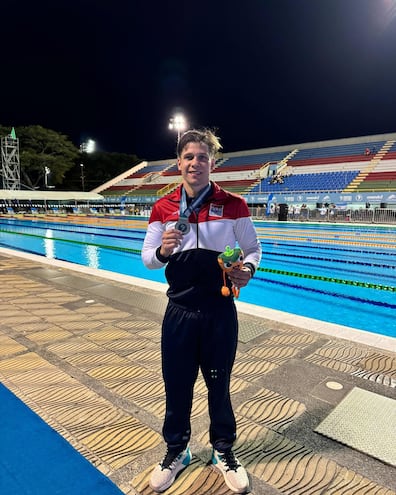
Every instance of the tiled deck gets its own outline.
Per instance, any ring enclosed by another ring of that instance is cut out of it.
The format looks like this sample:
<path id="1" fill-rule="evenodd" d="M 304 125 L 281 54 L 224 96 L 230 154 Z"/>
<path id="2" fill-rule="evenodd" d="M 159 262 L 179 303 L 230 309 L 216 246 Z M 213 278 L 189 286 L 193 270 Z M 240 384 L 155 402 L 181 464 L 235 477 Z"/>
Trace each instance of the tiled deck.
<path id="1" fill-rule="evenodd" d="M 149 495 L 148 476 L 164 451 L 161 435 L 164 400 L 160 363 L 160 328 L 166 301 L 162 285 L 0 249 L 0 381 L 70 442 L 73 446 L 116 483 L 125 494 Z M 314 429 L 355 386 L 394 399 L 396 379 L 395 340 L 239 303 L 241 329 L 239 348 L 233 376 L 232 395 L 238 422 L 237 455 L 249 471 L 253 494 L 373 494 L 390 495 L 396 493 L 396 469 L 374 458 L 315 433 Z M 206 431 L 208 423 L 205 386 L 201 378 L 196 387 L 193 414 L 192 463 L 166 493 L 191 495 L 230 494 L 221 478 L 208 463 L 211 454 Z M 339 390 L 327 387 L 328 381 L 343 385 Z"/>

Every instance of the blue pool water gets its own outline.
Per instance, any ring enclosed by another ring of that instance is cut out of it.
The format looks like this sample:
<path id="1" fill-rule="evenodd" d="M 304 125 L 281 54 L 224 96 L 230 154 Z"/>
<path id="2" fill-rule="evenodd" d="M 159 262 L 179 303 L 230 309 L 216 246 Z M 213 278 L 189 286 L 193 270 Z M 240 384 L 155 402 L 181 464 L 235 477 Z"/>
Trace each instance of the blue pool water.
<path id="1" fill-rule="evenodd" d="M 254 279 L 241 292 L 240 301 L 389 336 L 396 336 L 396 229 L 391 227 L 299 224 L 280 222 L 257 222 L 256 225 L 263 251 L 262 261 Z M 115 227 L 95 226 L 62 222 L 10 219 L 2 218 L 0 222 L 0 246 L 19 250 L 145 279 L 166 283 L 163 270 L 148 270 L 142 264 L 140 254 L 145 233 L 145 222 L 136 221 L 137 227 L 131 228 L 122 225 Z"/>

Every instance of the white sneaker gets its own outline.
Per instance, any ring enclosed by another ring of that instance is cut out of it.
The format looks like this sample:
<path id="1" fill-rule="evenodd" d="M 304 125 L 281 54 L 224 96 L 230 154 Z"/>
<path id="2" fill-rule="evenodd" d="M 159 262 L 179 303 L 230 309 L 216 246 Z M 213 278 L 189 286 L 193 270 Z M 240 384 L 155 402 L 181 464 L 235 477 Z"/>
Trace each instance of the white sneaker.
<path id="1" fill-rule="evenodd" d="M 192 455 L 188 445 L 185 450 L 176 455 L 168 451 L 162 461 L 156 466 L 151 475 L 149 483 L 150 486 L 155 492 L 160 493 L 168 489 L 174 482 L 179 472 L 180 472 L 188 466 L 191 460 Z"/>
<path id="2" fill-rule="evenodd" d="M 235 493 L 241 494 L 242 493 L 246 493 L 249 489 L 249 481 L 247 473 L 244 467 L 243 467 L 235 456 L 232 450 L 228 452 L 222 453 L 213 448 L 212 460 L 213 466 L 223 474 L 226 485 Z"/>

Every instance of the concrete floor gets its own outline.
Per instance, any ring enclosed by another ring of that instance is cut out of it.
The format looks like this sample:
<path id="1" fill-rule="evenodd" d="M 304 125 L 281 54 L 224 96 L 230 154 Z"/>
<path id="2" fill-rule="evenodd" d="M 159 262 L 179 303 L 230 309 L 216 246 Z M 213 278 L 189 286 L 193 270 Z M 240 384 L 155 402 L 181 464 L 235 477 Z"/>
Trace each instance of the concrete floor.
<path id="1" fill-rule="evenodd" d="M 0 381 L 64 437 L 93 464 L 110 478 L 126 494 L 149 495 L 148 479 L 151 471 L 164 453 L 161 431 L 164 408 L 164 393 L 161 376 L 160 353 L 160 330 L 166 299 L 162 285 L 12 251 L 0 248 Z M 315 432 L 316 428 L 355 386 L 394 400 L 396 379 L 395 339 L 252 306 L 238 302 L 240 321 L 240 341 L 233 376 L 232 397 L 238 424 L 237 455 L 247 468 L 251 481 L 251 492 L 255 494 L 396 494 L 396 469 L 387 463 Z M 166 493 L 196 495 L 231 494 L 215 470 L 208 463 L 210 456 L 206 394 L 203 381 L 200 377 L 196 385 L 192 422 L 192 441 L 193 461 Z"/>

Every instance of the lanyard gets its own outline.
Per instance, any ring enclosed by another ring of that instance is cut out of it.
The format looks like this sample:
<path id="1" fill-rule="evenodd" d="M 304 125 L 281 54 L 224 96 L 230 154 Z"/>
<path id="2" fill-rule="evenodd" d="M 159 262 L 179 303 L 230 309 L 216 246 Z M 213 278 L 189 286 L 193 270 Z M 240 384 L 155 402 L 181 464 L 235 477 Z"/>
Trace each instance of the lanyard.
<path id="1" fill-rule="evenodd" d="M 211 191 L 211 184 L 209 183 L 191 203 L 187 208 L 187 198 L 186 193 L 184 187 L 182 187 L 180 205 L 180 215 L 175 227 L 178 230 L 185 236 L 190 230 L 190 225 L 188 221 L 189 216 L 193 211 L 198 212 L 204 202 L 209 195 Z"/>
<path id="2" fill-rule="evenodd" d="M 200 193 L 196 198 L 195 197 L 188 208 L 187 205 L 187 198 L 186 193 L 184 187 L 182 188 L 182 192 L 180 204 L 180 217 L 187 219 L 193 211 L 197 212 L 201 207 L 211 189 L 211 184 L 208 184 Z"/>

